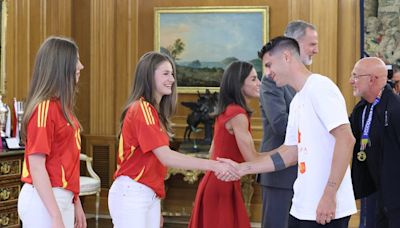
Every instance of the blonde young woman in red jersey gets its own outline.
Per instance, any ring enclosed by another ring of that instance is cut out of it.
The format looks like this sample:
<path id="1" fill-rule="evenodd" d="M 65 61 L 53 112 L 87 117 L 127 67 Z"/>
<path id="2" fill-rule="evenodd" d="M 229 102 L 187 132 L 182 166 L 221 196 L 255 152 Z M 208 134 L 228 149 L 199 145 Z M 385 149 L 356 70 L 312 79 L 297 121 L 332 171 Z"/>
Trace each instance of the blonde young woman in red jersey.
<path id="1" fill-rule="evenodd" d="M 137 65 L 133 87 L 121 117 L 121 132 L 119 144 L 119 151 L 117 161 L 117 170 L 114 176 L 116 178 L 109 191 L 109 209 L 115 228 L 156 228 L 160 227 L 160 198 L 165 197 L 164 180 L 168 167 L 187 169 L 209 170 L 219 173 L 230 173 L 238 178 L 236 171 L 231 167 L 214 160 L 200 159 L 184 155 L 169 148 L 170 137 L 172 132 L 170 120 L 175 110 L 177 97 L 176 88 L 175 66 L 171 58 L 166 55 L 156 52 L 149 52 L 142 56 Z"/>
<path id="2" fill-rule="evenodd" d="M 20 193 L 18 201 L 18 212 L 24 228 L 65 228 L 86 228 L 86 221 L 79 197 L 79 185 L 80 167 L 79 163 L 80 151 L 80 125 L 73 111 L 77 83 L 83 66 L 79 59 L 78 47 L 74 42 L 66 38 L 56 37 L 49 37 L 41 46 L 36 57 L 32 80 L 26 101 L 25 112 L 23 118 L 21 135 L 26 147 L 21 181 L 25 183 Z"/>

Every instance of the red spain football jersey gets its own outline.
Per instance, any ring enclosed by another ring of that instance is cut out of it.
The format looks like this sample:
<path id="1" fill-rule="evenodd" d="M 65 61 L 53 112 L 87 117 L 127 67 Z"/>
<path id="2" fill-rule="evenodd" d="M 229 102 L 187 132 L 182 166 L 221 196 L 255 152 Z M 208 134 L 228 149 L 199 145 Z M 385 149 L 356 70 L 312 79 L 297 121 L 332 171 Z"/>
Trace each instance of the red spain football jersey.
<path id="1" fill-rule="evenodd" d="M 61 187 L 71 191 L 77 196 L 79 194 L 80 158 L 81 141 L 79 125 L 75 118 L 71 115 L 71 119 L 73 120 L 75 127 L 70 126 L 63 113 L 61 108 L 61 104 L 58 98 L 44 101 L 37 105 L 29 121 L 27 128 L 27 139 L 25 149 L 25 156 L 21 181 L 32 184 L 32 179 L 30 173 L 30 168 L 28 156 L 34 154 L 46 154 L 46 168 L 49 175 L 52 187 Z"/>
<path id="2" fill-rule="evenodd" d="M 167 169 L 158 159 L 152 151 L 152 150 L 162 146 L 169 146 L 169 138 L 167 134 L 160 124 L 158 114 L 155 108 L 149 103 L 142 98 L 140 100 L 133 103 L 127 112 L 123 123 L 122 132 L 120 136 L 117 161 L 117 170 L 115 173 L 114 178 L 123 175 L 128 176 L 134 180 L 147 186 L 154 190 L 158 197 L 162 198 L 165 196 L 164 181 Z"/>

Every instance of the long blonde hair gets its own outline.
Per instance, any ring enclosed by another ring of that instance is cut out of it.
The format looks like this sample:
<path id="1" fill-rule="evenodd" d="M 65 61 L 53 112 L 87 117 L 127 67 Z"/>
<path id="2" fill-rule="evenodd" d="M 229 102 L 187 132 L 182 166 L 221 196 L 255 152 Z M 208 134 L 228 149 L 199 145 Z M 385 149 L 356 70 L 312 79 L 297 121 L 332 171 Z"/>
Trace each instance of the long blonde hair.
<path id="1" fill-rule="evenodd" d="M 168 55 L 157 52 L 148 52 L 141 57 L 137 65 L 135 73 L 135 77 L 131 92 L 128 99 L 121 116 L 121 131 L 125 116 L 128 110 L 132 103 L 138 100 L 142 97 L 157 109 L 160 119 L 170 136 L 172 133 L 172 129 L 170 119 L 175 113 L 177 100 L 176 83 L 176 69 L 175 65 L 173 61 Z M 155 81 L 155 72 L 158 66 L 167 60 L 172 66 L 173 70 L 173 74 L 175 81 L 172 86 L 172 93 L 169 95 L 164 95 L 158 105 L 154 95 Z"/>
<path id="2" fill-rule="evenodd" d="M 76 83 L 76 67 L 78 59 L 78 48 L 75 42 L 67 38 L 53 36 L 45 40 L 38 51 L 35 62 L 30 87 L 26 101 L 21 130 L 21 137 L 24 142 L 26 142 L 27 130 L 27 126 L 32 115 L 37 105 L 43 101 L 53 98 L 59 99 L 64 116 L 69 123 L 74 127 L 70 115 L 76 118 L 73 109 L 75 103 Z"/>

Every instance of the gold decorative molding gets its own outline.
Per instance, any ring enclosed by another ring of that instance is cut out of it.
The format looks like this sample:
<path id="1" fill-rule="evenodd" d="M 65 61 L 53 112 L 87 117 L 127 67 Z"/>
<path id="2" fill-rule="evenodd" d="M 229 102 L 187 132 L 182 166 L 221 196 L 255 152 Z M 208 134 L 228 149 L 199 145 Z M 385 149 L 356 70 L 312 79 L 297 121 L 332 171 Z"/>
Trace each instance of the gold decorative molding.
<path id="1" fill-rule="evenodd" d="M 2 203 L 5 202 L 9 203 L 12 202 L 17 202 L 20 190 L 20 184 L 18 183 L 16 184 L 12 184 L 14 185 L 0 187 L 0 205 L 4 204 Z"/>
<path id="2" fill-rule="evenodd" d="M 16 208 L 12 208 L 10 209 L 12 210 L 8 209 L 4 211 L 0 211 L 0 227 L 20 227 L 19 217 L 18 216 L 17 210 Z"/>
<path id="3" fill-rule="evenodd" d="M 0 164 L 0 177 L 6 176 L 10 176 L 14 175 L 18 176 L 21 175 L 21 160 L 19 159 L 14 159 L 16 160 L 11 160 L 1 161 Z"/>
<path id="4" fill-rule="evenodd" d="M 181 174 L 184 176 L 183 179 L 185 181 L 191 184 L 193 184 L 199 180 L 199 176 L 203 174 L 203 172 L 198 170 L 186 170 L 171 168 L 169 168 L 168 171 L 167 175 L 165 178 L 165 180 L 169 179 L 171 175 Z"/>

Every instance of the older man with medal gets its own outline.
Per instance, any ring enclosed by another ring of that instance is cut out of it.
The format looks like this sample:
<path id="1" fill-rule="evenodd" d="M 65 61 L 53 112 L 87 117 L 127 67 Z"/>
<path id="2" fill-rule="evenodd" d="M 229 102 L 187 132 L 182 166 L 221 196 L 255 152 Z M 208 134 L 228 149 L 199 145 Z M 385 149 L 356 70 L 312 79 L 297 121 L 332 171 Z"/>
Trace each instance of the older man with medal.
<path id="1" fill-rule="evenodd" d="M 371 206 L 368 200 L 375 203 L 375 200 L 368 199 L 364 204 L 369 206 L 362 211 L 360 223 L 360 227 L 368 227 L 389 228 L 400 227 L 400 182 L 398 176 L 400 172 L 400 97 L 396 95 L 387 83 L 387 72 L 385 63 L 381 59 L 374 57 L 360 59 L 355 65 L 350 78 L 350 83 L 353 88 L 353 95 L 361 98 L 354 108 L 351 114 L 350 119 L 352 130 L 354 135 L 357 140 L 354 149 L 352 167 L 352 178 L 355 196 L 359 199 L 369 196 L 374 193 L 376 200 L 376 206 Z"/>
<path id="2" fill-rule="evenodd" d="M 362 162 L 366 160 L 366 154 L 365 150 L 367 145 L 369 141 L 368 135 L 370 130 L 371 123 L 373 114 L 373 110 L 376 105 L 380 102 L 380 98 L 382 94 L 382 90 L 381 90 L 378 96 L 374 101 L 370 108 L 369 114 L 368 115 L 366 123 L 365 120 L 365 115 L 367 107 L 367 105 L 364 107 L 362 117 L 362 127 L 364 128 L 363 131 L 361 138 L 360 146 L 360 150 L 357 154 L 357 159 Z M 355 81 L 355 79 L 352 80 Z"/>

